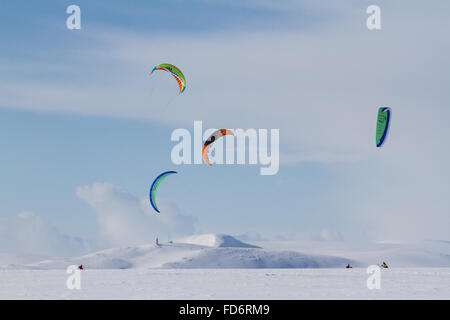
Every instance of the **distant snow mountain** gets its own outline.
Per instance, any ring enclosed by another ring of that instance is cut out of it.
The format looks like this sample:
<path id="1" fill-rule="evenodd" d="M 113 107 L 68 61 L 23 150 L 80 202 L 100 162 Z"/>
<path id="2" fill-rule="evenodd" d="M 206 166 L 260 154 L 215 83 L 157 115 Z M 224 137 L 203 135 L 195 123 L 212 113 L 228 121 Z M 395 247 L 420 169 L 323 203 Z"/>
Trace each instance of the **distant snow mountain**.
<path id="1" fill-rule="evenodd" d="M 258 242 L 259 246 L 243 242 L 229 235 L 219 234 L 204 234 L 181 239 L 174 243 L 163 243 L 157 246 L 153 244 L 134 247 L 113 248 L 78 257 L 37 261 L 36 257 L 31 260 L 25 258 L 13 260 L 6 266 L 5 261 L 0 261 L 3 265 L 2 269 L 64 269 L 71 265 L 82 265 L 87 269 L 151 269 L 166 268 L 170 269 L 183 268 L 294 268 L 343 268 L 349 263 L 355 267 L 362 267 L 386 261 L 390 267 L 450 267 L 450 241 L 426 241 L 413 244 L 409 243 L 384 242 L 367 244 L 361 243 L 327 242 L 308 242 L 264 241 Z"/>
<path id="2" fill-rule="evenodd" d="M 299 242 L 277 241 L 255 242 L 268 250 L 275 250 L 282 247 L 285 250 L 292 250 L 308 254 L 314 254 L 319 252 L 325 255 L 333 255 L 350 258 L 348 259 L 358 262 L 354 265 L 363 267 L 368 265 L 381 264 L 384 260 L 390 267 L 406 267 L 410 268 L 433 267 L 446 268 L 450 267 L 450 242 L 443 240 L 426 240 L 428 241 L 412 242 L 384 241 L 380 241 L 376 243 L 332 241 L 303 241 Z"/>
<path id="3" fill-rule="evenodd" d="M 345 258 L 329 256 L 306 254 L 294 251 L 274 250 L 268 250 L 242 242 L 229 235 L 215 234 L 206 234 L 183 239 L 184 243 L 168 243 L 157 245 L 146 245 L 135 247 L 114 248 L 74 258 L 47 260 L 36 263 L 23 265 L 17 264 L 7 265 L 7 269 L 64 269 L 71 265 L 82 265 L 87 269 L 120 269 L 143 268 L 324 268 L 343 267 L 350 261 Z"/>

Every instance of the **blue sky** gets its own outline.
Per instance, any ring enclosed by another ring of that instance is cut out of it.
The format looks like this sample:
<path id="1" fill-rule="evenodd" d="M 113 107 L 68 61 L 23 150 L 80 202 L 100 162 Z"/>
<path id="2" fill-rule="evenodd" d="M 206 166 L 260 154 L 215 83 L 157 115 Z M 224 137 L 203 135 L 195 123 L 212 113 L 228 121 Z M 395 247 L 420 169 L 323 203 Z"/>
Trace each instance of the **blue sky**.
<path id="1" fill-rule="evenodd" d="M 210 167 L 196 165 L 179 167 L 171 164 L 170 153 L 175 143 L 169 140 L 173 128 L 145 121 L 17 111 L 7 109 L 2 111 L 1 125 L 2 137 L 10 137 L 2 142 L 2 150 L 8 150 L 3 160 L 7 167 L 1 189 L 6 199 L 1 204 L 1 210 L 11 216 L 22 210 L 30 210 L 52 220 L 55 225 L 78 234 L 95 232 L 95 218 L 88 207 L 75 196 L 75 187 L 101 182 L 106 182 L 121 186 L 136 195 L 145 196 L 155 175 L 167 169 L 179 170 L 179 176 L 173 177 L 161 190 L 161 194 L 169 197 L 187 213 L 200 218 L 202 229 L 207 232 L 209 226 L 220 232 L 215 224 L 219 221 L 221 226 L 233 231 L 259 231 L 253 226 L 256 216 L 267 233 L 267 225 L 291 229 L 278 219 L 279 204 L 282 200 L 285 216 L 300 222 L 305 218 L 298 209 L 300 204 L 303 209 L 314 210 L 314 204 L 327 195 L 329 190 L 338 186 L 337 178 L 341 174 L 333 172 L 323 164 L 308 163 L 298 167 L 290 168 L 288 173 L 282 168 L 276 176 L 259 176 L 259 165 Z M 291 187 L 297 183 L 296 176 L 308 177 L 309 183 L 300 183 L 295 190 Z M 306 217 L 309 222 L 316 220 Z"/>
<path id="2" fill-rule="evenodd" d="M 365 28 L 366 8 L 371 2 L 351 1 L 311 4 L 305 1 L 205 1 L 135 1 L 130 5 L 117 1 L 78 1 L 82 16 L 82 30 L 67 30 L 65 10 L 71 1 L 48 2 L 43 4 L 4 0 L 0 5 L 0 145 L 2 152 L 0 213 L 4 227 L 22 211 L 32 212 L 61 233 L 91 239 L 113 237 L 117 244 L 127 244 L 127 237 L 115 238 L 108 222 L 108 210 L 117 211 L 123 223 L 127 218 L 127 203 L 133 203 L 136 222 L 146 209 L 134 209 L 147 195 L 152 179 L 164 170 L 178 170 L 180 175 L 171 177 L 161 186 L 160 199 L 174 214 L 164 232 L 180 227 L 185 216 L 194 218 L 195 233 L 219 232 L 231 234 L 258 233 L 263 237 L 316 238 L 325 231 L 338 239 L 353 240 L 448 238 L 450 202 L 446 200 L 448 169 L 448 93 L 445 87 L 450 67 L 448 60 L 450 45 L 446 32 L 450 24 L 443 14 L 450 6 L 442 0 L 430 7 L 414 2 L 381 3 L 383 30 L 370 32 Z M 259 176 L 259 166 L 174 166 L 170 160 L 172 130 L 180 127 L 192 130 L 193 120 L 203 120 L 203 127 L 252 128 L 280 128 L 281 167 L 277 176 Z M 147 76 L 151 68 L 161 62 L 171 62 L 183 70 L 188 80 L 187 91 L 177 98 L 172 94 L 173 82 L 160 76 L 157 84 Z M 383 150 L 373 148 L 377 107 L 392 106 L 394 117 L 390 138 Z M 149 242 L 159 230 L 146 220 L 151 231 L 148 235 Z M 120 189 L 135 200 L 124 203 Z M 104 207 L 105 203 L 118 201 L 118 208 Z"/>

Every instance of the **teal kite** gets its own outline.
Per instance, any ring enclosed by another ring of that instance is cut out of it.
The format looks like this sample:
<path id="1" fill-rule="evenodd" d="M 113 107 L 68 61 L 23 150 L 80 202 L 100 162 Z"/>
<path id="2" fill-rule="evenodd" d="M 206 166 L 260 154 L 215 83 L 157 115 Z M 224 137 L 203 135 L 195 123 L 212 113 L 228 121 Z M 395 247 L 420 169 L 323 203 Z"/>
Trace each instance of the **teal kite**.
<path id="1" fill-rule="evenodd" d="M 387 107 L 381 107 L 378 111 L 377 121 L 376 134 L 376 145 L 377 147 L 381 147 L 384 143 L 388 133 L 390 125 L 391 119 L 391 108 Z"/>
<path id="2" fill-rule="evenodd" d="M 151 186 L 149 194 L 150 202 L 151 205 L 156 212 L 160 213 L 155 201 L 155 194 L 161 181 L 163 180 L 168 176 L 173 174 L 177 174 L 177 172 L 175 171 L 168 171 L 161 173 L 153 182 Z"/>

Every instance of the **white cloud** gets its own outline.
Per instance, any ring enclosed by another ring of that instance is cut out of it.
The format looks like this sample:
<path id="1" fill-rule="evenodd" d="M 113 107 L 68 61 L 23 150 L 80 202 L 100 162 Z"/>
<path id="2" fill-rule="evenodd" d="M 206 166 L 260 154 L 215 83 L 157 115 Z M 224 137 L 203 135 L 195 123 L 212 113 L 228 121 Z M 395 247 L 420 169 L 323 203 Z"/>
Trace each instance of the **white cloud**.
<path id="1" fill-rule="evenodd" d="M 111 184 L 103 183 L 96 183 L 91 186 L 77 187 L 76 192 L 77 196 L 88 203 L 92 208 L 97 218 L 100 234 L 100 236 L 114 246 L 129 245 L 137 245 L 155 242 L 155 237 L 165 238 L 170 234 L 172 237 L 193 234 L 195 230 L 194 225 L 196 219 L 192 217 L 180 214 L 178 209 L 172 204 L 164 199 L 158 199 L 158 205 L 162 214 L 155 213 L 149 203 L 148 199 L 139 199 L 122 189 Z"/>
<path id="2" fill-rule="evenodd" d="M 26 254 L 57 256 L 70 256 L 84 254 L 92 250 L 93 248 L 92 244 L 84 239 L 77 237 L 70 236 L 61 232 L 38 215 L 24 210 L 12 218 L 0 221 L 0 252 L 10 252 Z"/>
<path id="3" fill-rule="evenodd" d="M 173 237 L 189 235 L 194 233 L 195 218 L 180 214 L 178 208 L 164 199 L 158 199 L 158 204 L 162 214 L 155 214 L 147 199 L 139 199 L 120 188 L 110 184 L 96 184 L 90 186 L 79 187 L 76 191 L 77 196 L 88 203 L 97 217 L 99 233 L 94 240 L 89 240 L 64 234 L 41 217 L 31 212 L 25 211 L 19 213 L 12 218 L 0 220 L 0 252 L 5 253 L 67 257 L 85 254 L 105 247 L 131 245 L 140 245 L 154 242 L 157 236 L 164 239 L 169 235 Z"/>

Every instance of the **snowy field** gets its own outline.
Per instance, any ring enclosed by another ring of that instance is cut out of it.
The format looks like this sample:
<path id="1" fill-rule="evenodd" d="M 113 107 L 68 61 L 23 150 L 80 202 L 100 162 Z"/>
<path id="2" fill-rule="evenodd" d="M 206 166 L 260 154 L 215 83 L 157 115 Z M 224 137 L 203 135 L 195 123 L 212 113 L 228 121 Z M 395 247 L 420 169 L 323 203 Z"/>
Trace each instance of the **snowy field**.
<path id="1" fill-rule="evenodd" d="M 411 268 L 382 270 L 381 279 L 381 289 L 368 290 L 366 284 L 367 276 L 365 267 L 354 269 L 188 269 L 176 270 L 172 269 L 144 270 L 129 269 L 125 270 L 85 270 L 81 276 L 81 290 L 69 290 L 66 286 L 67 275 L 64 270 L 0 270 L 0 299 L 450 299 L 450 268 Z"/>
<path id="2" fill-rule="evenodd" d="M 450 243 L 446 241 L 427 241 L 416 243 L 381 242 L 368 244 L 360 243 L 330 242 L 262 242 L 245 243 L 231 236 L 210 234 L 192 237 L 172 243 L 150 244 L 133 247 L 113 248 L 78 257 L 56 258 L 51 259 L 33 255 L 0 254 L 0 299 L 450 299 Z M 390 269 L 380 269 L 381 289 L 367 289 L 367 266 L 379 264 L 386 260 Z M 68 290 L 66 283 L 69 276 L 66 272 L 68 266 L 81 264 L 85 267 L 81 272 L 81 289 Z M 344 268 L 350 262 L 352 269 Z"/>

